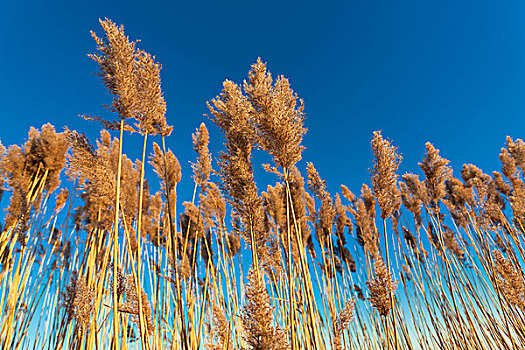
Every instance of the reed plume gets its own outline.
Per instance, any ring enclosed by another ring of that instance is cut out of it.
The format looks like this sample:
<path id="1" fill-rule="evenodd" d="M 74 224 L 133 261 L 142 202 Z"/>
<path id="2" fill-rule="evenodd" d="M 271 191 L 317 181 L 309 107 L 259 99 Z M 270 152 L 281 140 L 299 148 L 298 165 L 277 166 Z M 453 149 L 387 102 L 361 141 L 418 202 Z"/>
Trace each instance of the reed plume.
<path id="1" fill-rule="evenodd" d="M 268 222 L 275 234 L 282 237 L 283 242 L 287 242 L 290 237 L 290 243 L 292 248 L 292 252 L 295 262 L 299 261 L 299 253 L 298 249 L 302 249 L 309 244 L 311 244 L 310 230 L 307 221 L 304 194 L 304 181 L 296 167 L 292 167 L 288 183 L 293 204 L 292 211 L 293 209 L 293 218 L 287 218 L 292 216 L 287 210 L 287 200 L 286 185 L 279 182 L 272 186 L 268 185 L 266 192 L 262 192 L 263 202 L 266 214 L 268 218 Z M 284 248 L 286 255 L 288 252 L 288 245 L 285 243 Z M 303 247 L 298 247 L 298 242 L 302 242 Z M 300 234 L 300 240 L 294 238 Z M 288 225 L 293 220 L 296 224 Z"/>
<path id="2" fill-rule="evenodd" d="M 493 177 L 496 188 L 501 194 L 508 197 L 510 194 L 512 190 L 511 186 L 508 182 L 503 179 L 503 175 L 500 173 L 496 171 L 493 172 Z"/>
<path id="3" fill-rule="evenodd" d="M 357 242 L 370 254 L 371 258 L 375 260 L 379 254 L 378 243 L 379 237 L 375 223 L 375 209 L 376 201 L 370 189 L 367 185 L 363 184 L 361 190 L 361 195 L 358 199 L 352 194 L 346 193 L 346 198 L 352 199 L 351 204 L 348 208 L 354 219 L 354 222 L 356 229 Z"/>
<path id="4" fill-rule="evenodd" d="M 241 231 L 247 243 L 252 247 L 252 233 L 254 238 L 254 243 L 262 247 L 266 242 L 266 236 L 263 231 L 263 216 L 262 200 L 259 196 L 257 187 L 254 180 L 253 167 L 251 160 L 252 150 L 256 139 L 251 119 L 252 106 L 242 92 L 238 85 L 226 79 L 223 85 L 223 89 L 220 95 L 207 104 L 212 116 L 212 121 L 224 131 L 226 151 L 219 154 L 219 162 L 221 181 L 221 188 L 233 210 L 233 215 L 238 218 L 243 228 Z"/>
<path id="5" fill-rule="evenodd" d="M 2 198 L 5 190 L 4 186 L 5 184 L 5 179 L 2 170 L 1 165 L 6 156 L 7 149 L 5 147 L 2 143 L 0 140 L 0 202 Z"/>
<path id="6" fill-rule="evenodd" d="M 208 147 L 209 143 L 209 134 L 207 129 L 204 123 L 201 123 L 199 129 L 192 135 L 194 151 L 197 153 L 197 163 L 192 163 L 192 167 L 194 174 L 192 177 L 195 183 L 203 189 L 205 188 L 210 177 L 212 171 L 211 158 Z"/>
<path id="7" fill-rule="evenodd" d="M 265 211 L 270 220 L 271 225 L 273 226 L 274 232 L 286 232 L 287 227 L 286 202 L 286 197 L 284 185 L 279 182 L 274 185 L 275 186 L 268 185 L 266 192 L 262 192 L 262 196 L 264 200 Z"/>
<path id="8" fill-rule="evenodd" d="M 491 176 L 486 174 L 479 168 L 472 164 L 464 164 L 461 173 L 462 178 L 465 183 L 468 187 L 473 188 L 476 192 L 476 201 L 478 206 L 482 207 L 484 202 L 488 195 L 488 187 L 491 181 Z"/>
<path id="9" fill-rule="evenodd" d="M 520 139 L 516 139 L 515 141 L 509 136 L 507 136 L 506 141 L 506 147 L 510 154 L 511 154 L 515 161 L 516 166 L 517 166 L 523 170 L 525 167 L 525 143 Z"/>
<path id="10" fill-rule="evenodd" d="M 349 233 L 352 233 L 353 227 L 351 220 L 347 217 L 346 212 L 346 207 L 342 205 L 342 201 L 338 193 L 337 195 L 336 193 L 334 202 L 335 214 L 333 221 L 335 228 L 335 237 L 336 235 L 334 250 L 337 256 L 343 263 L 349 267 L 350 271 L 355 272 L 356 270 L 355 262 L 349 250 L 345 246 L 347 242 L 345 231 L 347 228 Z M 338 272 L 342 273 L 341 269 L 336 267 Z"/>
<path id="11" fill-rule="evenodd" d="M 215 350 L 234 349 L 231 333 L 230 324 L 227 320 L 221 307 L 214 303 L 212 304 L 213 322 L 213 335 L 216 339 L 216 343 L 209 343 L 206 348 L 211 350 Z"/>
<path id="12" fill-rule="evenodd" d="M 498 190 L 498 184 L 493 176 L 488 186 L 487 196 L 483 206 L 483 211 L 488 219 L 490 224 L 503 225 L 506 219 L 504 213 L 506 208 L 506 204 L 504 199 L 502 195 Z"/>
<path id="13" fill-rule="evenodd" d="M 78 180 L 81 189 L 83 190 L 80 195 L 84 202 L 82 206 L 77 207 L 75 215 L 77 224 L 82 225 L 90 229 L 96 228 L 109 230 L 114 220 L 114 211 L 116 167 L 112 169 L 111 149 L 118 147 L 118 140 L 117 143 L 109 141 L 105 143 L 109 135 L 106 130 L 101 132 L 101 140 L 98 144 L 99 148 L 95 149 L 84 135 L 74 131 L 68 131 L 67 136 L 69 142 L 71 153 L 68 159 L 68 166 L 67 173 L 72 180 Z"/>
<path id="14" fill-rule="evenodd" d="M 523 311 L 525 311 L 525 281 L 521 269 L 513 263 L 510 259 L 504 257 L 499 250 L 495 249 L 493 253 L 497 275 L 497 281 L 503 293 L 509 302 L 511 304 L 519 308 Z"/>
<path id="15" fill-rule="evenodd" d="M 242 320 L 244 332 L 244 337 L 247 344 L 246 349 L 255 350 L 284 350 L 290 348 L 286 340 L 286 332 L 282 330 L 279 326 L 274 326 L 273 313 L 274 309 L 271 305 L 271 300 L 262 279 L 257 276 L 253 269 L 250 269 L 248 276 L 249 283 L 246 287 L 246 304 L 244 308 Z"/>
<path id="16" fill-rule="evenodd" d="M 465 253 L 463 249 L 462 249 L 458 240 L 456 237 L 456 233 L 447 226 L 443 225 L 444 232 L 443 233 L 443 238 L 445 246 L 461 261 L 465 259 Z"/>
<path id="17" fill-rule="evenodd" d="M 289 170 L 288 185 L 289 186 L 293 212 L 294 221 L 298 224 L 298 229 L 300 229 L 301 241 L 311 252 L 313 249 L 313 243 L 310 226 L 308 225 L 308 221 L 306 199 L 305 182 L 299 170 L 296 166 L 292 166 Z M 296 227 L 292 226 L 294 232 L 296 231 Z"/>
<path id="18" fill-rule="evenodd" d="M 60 184 L 60 174 L 65 164 L 68 146 L 65 133 L 57 133 L 53 125 L 48 123 L 43 125 L 40 130 L 31 127 L 29 132 L 28 139 L 24 146 L 24 149 L 26 157 L 25 170 L 32 174 L 36 174 L 39 167 L 48 172 L 44 186 L 44 190 L 51 193 L 55 191 Z"/>
<path id="19" fill-rule="evenodd" d="M 76 291 L 74 300 L 75 316 L 77 321 L 84 329 L 88 329 L 89 327 L 91 316 L 94 311 L 93 300 L 94 302 L 94 293 L 93 289 L 87 286 L 85 279 L 82 277 L 77 280 L 76 287 Z"/>
<path id="20" fill-rule="evenodd" d="M 121 119 L 132 118 L 134 114 L 136 99 L 136 84 L 134 76 L 138 55 L 135 47 L 136 43 L 132 41 L 125 35 L 123 26 L 118 27 L 115 23 L 106 18 L 105 20 L 98 20 L 105 33 L 104 37 L 100 38 L 92 30 L 91 34 L 97 45 L 97 49 L 100 54 L 89 54 L 88 56 L 99 65 L 99 75 L 102 79 L 109 93 L 113 95 L 113 101 L 110 107 L 111 111 L 118 113 Z M 120 123 L 107 121 L 95 117 L 94 119 L 98 120 L 108 129 L 117 129 Z M 133 129 L 128 124 L 127 129 Z"/>
<path id="21" fill-rule="evenodd" d="M 349 324 L 352 320 L 355 306 L 355 302 L 353 299 L 346 302 L 344 307 L 341 311 L 337 317 L 333 322 L 332 334 L 333 338 L 332 343 L 332 350 L 343 350 L 341 339 L 346 329 L 347 331 Z"/>
<path id="22" fill-rule="evenodd" d="M 429 198 L 429 203 L 432 209 L 439 213 L 438 202 L 445 196 L 446 192 L 445 182 L 451 175 L 452 171 L 448 164 L 449 164 L 449 160 L 442 158 L 439 154 L 439 150 L 434 147 L 430 142 L 425 143 L 426 149 L 425 156 L 422 162 L 418 163 L 424 173 L 426 178 L 424 182 L 426 187 Z"/>
<path id="23" fill-rule="evenodd" d="M 135 286 L 135 278 L 131 275 L 127 275 L 124 280 L 125 301 L 119 307 L 119 311 L 129 314 L 132 322 L 138 326 L 140 325 L 139 316 L 140 309 L 139 306 L 139 295 Z M 141 311 L 145 321 L 145 335 L 151 336 L 155 330 L 155 326 L 153 320 L 153 316 L 150 303 L 147 295 L 143 289 L 139 287 L 140 291 L 141 305 L 142 310 Z"/>
<path id="24" fill-rule="evenodd" d="M 371 171 L 372 175 L 372 182 L 374 193 L 377 199 L 378 204 L 381 210 L 381 218 L 385 219 L 391 217 L 393 213 L 399 210 L 401 203 L 401 195 L 397 183 L 398 176 L 396 172 L 401 162 L 402 157 L 397 152 L 397 147 L 391 145 L 391 141 L 383 139 L 380 131 L 375 133 L 371 143 L 374 159 L 374 165 Z"/>
<path id="25" fill-rule="evenodd" d="M 289 81 L 281 75 L 273 82 L 271 74 L 266 68 L 266 63 L 262 62 L 261 58 L 258 58 L 256 63 L 252 65 L 248 80 L 244 82 L 244 90 L 252 106 L 250 110 L 256 129 L 256 136 L 258 144 L 273 157 L 275 164 L 285 169 L 289 169 L 301 159 L 301 153 L 304 148 L 301 144 L 307 129 L 303 127 L 304 119 L 304 105 L 301 99 L 297 107 L 298 97 L 290 87 Z"/>
<path id="26" fill-rule="evenodd" d="M 446 196 L 442 200 L 442 201 L 457 225 L 466 228 L 469 223 L 469 212 L 473 214 L 475 212 L 470 210 L 476 206 L 476 198 L 474 188 L 467 183 L 463 183 L 458 179 L 452 176 L 445 181 L 446 191 Z"/>
<path id="27" fill-rule="evenodd" d="M 48 123 L 42 126 L 41 130 L 31 127 L 28 134 L 28 139 L 22 146 L 12 145 L 6 150 L 2 145 L 2 156 L 0 160 L 0 173 L 8 188 L 12 193 L 5 221 L 6 227 L 19 223 L 18 228 L 22 242 L 26 230 L 31 210 L 39 206 L 42 199 L 42 190 L 50 194 L 60 186 L 60 175 L 65 163 L 68 146 L 65 133 L 56 133 L 54 126 Z"/>
<path id="28" fill-rule="evenodd" d="M 165 227 L 163 223 L 167 213 L 163 209 L 164 201 L 163 203 L 162 192 L 158 191 L 156 193 L 150 196 L 148 203 L 147 210 L 147 214 L 143 218 L 143 228 L 144 232 L 148 235 L 151 242 L 156 246 L 162 245 L 166 243 L 166 237 L 164 233 L 163 227 Z"/>
<path id="29" fill-rule="evenodd" d="M 177 196 L 176 191 L 177 184 L 181 181 L 182 176 L 180 164 L 177 158 L 169 148 L 165 154 L 159 145 L 153 142 L 154 150 L 150 157 L 149 164 L 153 166 L 154 171 L 157 175 L 161 182 L 161 189 L 165 196 L 167 196 L 166 200 L 170 202 L 170 207 L 175 208 Z"/>
<path id="30" fill-rule="evenodd" d="M 93 289 L 88 287 L 84 277 L 78 275 L 76 272 L 71 275 L 69 284 L 66 287 L 65 291 L 60 294 L 61 298 L 61 306 L 64 310 L 67 317 L 68 323 L 74 319 L 83 329 L 88 329 L 89 327 L 91 316 L 94 310 L 93 302 L 94 298 L 94 293 Z"/>
<path id="31" fill-rule="evenodd" d="M 162 65 L 155 61 L 155 57 L 148 53 L 142 50 L 138 50 L 137 55 L 134 74 L 135 86 L 136 90 L 134 100 L 135 111 L 134 115 L 138 122 L 134 126 L 143 134 L 167 136 L 171 134 L 173 127 L 168 125 L 166 119 L 166 104 L 161 86 L 160 72 Z"/>
<path id="32" fill-rule="evenodd" d="M 414 215 L 414 220 L 417 228 L 421 227 L 422 222 L 421 209 L 422 205 L 424 205 L 426 200 L 426 205 L 428 205 L 428 201 L 426 195 L 426 188 L 424 184 L 419 180 L 419 176 L 414 174 L 409 173 L 402 176 L 403 181 L 399 183 L 402 201 L 403 205 Z"/>
<path id="33" fill-rule="evenodd" d="M 326 188 L 326 181 L 322 179 L 312 163 L 310 161 L 307 166 L 308 182 L 308 189 L 310 189 L 321 202 L 321 206 L 316 214 L 319 221 L 319 230 L 316 231 L 317 238 L 323 247 L 328 247 L 329 237 L 332 233 L 332 223 L 336 214 L 332 199 Z"/>
<path id="34" fill-rule="evenodd" d="M 69 198 L 69 190 L 66 188 L 62 188 L 59 193 L 56 197 L 55 204 L 55 212 L 57 212 L 61 211 L 64 207 L 66 203 Z"/>
<path id="35" fill-rule="evenodd" d="M 224 198 L 217 184 L 213 182 L 208 182 L 205 188 L 206 188 L 205 192 L 200 194 L 200 200 L 201 212 L 205 223 L 207 227 L 219 227 L 219 233 L 221 236 L 223 231 L 222 226 L 226 217 L 226 203 Z M 221 237 L 218 242 L 222 242 L 222 236 Z"/>
<path id="36" fill-rule="evenodd" d="M 381 316 L 387 316 L 390 312 L 393 306 L 392 303 L 391 294 L 397 289 L 398 282 L 394 280 L 392 274 L 387 269 L 383 259 L 379 257 L 374 262 L 375 277 L 372 279 L 366 282 L 370 291 L 370 295 L 369 299 L 373 307 L 378 311 Z"/>
<path id="37" fill-rule="evenodd" d="M 523 157 L 525 146 L 522 140 L 518 139 L 515 141 L 511 138 L 507 136 L 506 144 L 506 148 L 502 148 L 499 157 L 502 164 L 502 172 L 510 181 L 512 189 L 508 195 L 508 198 L 513 211 L 514 219 L 519 227 L 522 227 L 525 221 L 525 185 L 522 174 L 523 170 L 522 166 L 524 166 Z M 498 183 L 503 191 L 506 187 L 503 181 L 499 180 Z"/>
<path id="38" fill-rule="evenodd" d="M 475 199 L 474 188 L 470 185 L 462 183 L 460 180 L 454 177 L 449 178 L 445 183 L 446 189 L 446 196 L 447 200 L 454 206 L 460 208 L 465 208 L 466 205 L 472 207 L 476 205 Z"/>
<path id="39" fill-rule="evenodd" d="M 338 239 L 344 246 L 347 242 L 345 234 L 345 229 L 347 228 L 349 232 L 353 232 L 353 227 L 351 221 L 346 214 L 346 208 L 342 204 L 340 196 L 336 193 L 334 203 L 335 215 L 333 220 L 335 228 L 335 233 Z"/>
<path id="40" fill-rule="evenodd" d="M 124 33 L 124 26 L 118 26 L 107 18 L 99 21 L 105 35 L 101 39 L 92 30 L 91 34 L 97 44 L 98 54 L 88 54 L 90 58 L 99 65 L 99 75 L 102 79 L 109 93 L 114 96 L 112 104 L 108 107 L 112 112 L 116 112 L 122 120 L 132 118 L 137 121 L 134 128 L 128 123 L 124 122 L 124 129 L 131 131 L 138 131 L 143 134 L 158 135 L 169 135 L 173 128 L 167 125 L 165 116 L 166 110 L 166 105 L 161 87 L 160 75 L 161 65 L 155 61 L 155 57 L 145 51 L 136 49 L 136 42 L 131 41 Z M 85 116 L 84 118 L 97 120 L 103 124 L 105 128 L 112 130 L 119 130 L 120 121 L 109 121 L 96 117 Z"/>

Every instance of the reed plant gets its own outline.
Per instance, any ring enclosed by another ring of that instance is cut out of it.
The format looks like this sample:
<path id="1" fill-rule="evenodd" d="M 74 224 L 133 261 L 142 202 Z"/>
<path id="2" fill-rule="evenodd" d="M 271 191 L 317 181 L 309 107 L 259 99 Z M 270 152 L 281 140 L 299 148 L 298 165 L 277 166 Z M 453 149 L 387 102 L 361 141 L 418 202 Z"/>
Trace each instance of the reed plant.
<path id="1" fill-rule="evenodd" d="M 83 133 L 67 129 L 59 133 L 50 123 L 29 131 L 27 141 L 20 145 L 0 146 L 0 195 L 5 195 L 5 214 L 0 235 L 0 345 L 6 349 L 253 349 L 520 349 L 525 347 L 525 277 L 523 273 L 525 218 L 525 141 L 508 137 L 500 153 L 501 171 L 487 174 L 472 164 L 465 164 L 457 176 L 435 146 L 427 142 L 420 173 L 397 174 L 402 157 L 395 146 L 378 131 L 371 136 L 371 183 L 359 185 L 357 195 L 343 184 L 340 193 L 332 194 L 313 163 L 302 164 L 303 138 L 306 133 L 304 104 L 284 76 L 273 77 L 260 57 L 252 66 L 242 85 L 226 79 L 219 94 L 208 102 L 209 118 L 222 132 L 224 147 L 215 160 L 209 151 L 210 133 L 203 122 L 192 136 L 196 159 L 192 164 L 193 196 L 185 201 L 177 200 L 177 186 L 182 179 L 180 162 L 165 144 L 173 129 L 166 121 L 166 104 L 161 87 L 160 64 L 124 34 L 124 28 L 106 19 L 100 21 L 104 36 L 93 35 L 98 52 L 89 56 L 98 64 L 100 77 L 113 98 L 107 109 L 112 118 L 84 115 L 85 119 L 101 122 L 100 138 L 93 143 Z M 141 158 L 133 161 L 125 154 L 127 132 L 140 134 L 143 139 Z M 255 170 L 262 167 L 274 181 L 262 191 L 256 182 Z M 254 152 L 267 153 L 272 164 L 254 164 Z M 157 178 L 145 178 L 149 166 Z"/>

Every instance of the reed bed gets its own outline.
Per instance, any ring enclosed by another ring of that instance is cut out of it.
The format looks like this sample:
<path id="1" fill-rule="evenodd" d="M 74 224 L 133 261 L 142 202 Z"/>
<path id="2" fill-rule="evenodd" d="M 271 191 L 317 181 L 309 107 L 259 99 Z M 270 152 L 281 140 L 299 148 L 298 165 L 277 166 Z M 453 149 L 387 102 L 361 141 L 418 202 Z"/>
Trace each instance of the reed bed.
<path id="1" fill-rule="evenodd" d="M 457 176 L 435 146 L 427 142 L 419 173 L 397 174 L 402 158 L 393 142 L 374 131 L 372 140 L 371 183 L 362 185 L 356 194 L 342 184 L 340 194 L 329 193 L 325 181 L 311 162 L 301 172 L 305 115 L 303 103 L 284 76 L 273 77 L 259 58 L 242 84 L 227 80 L 217 97 L 208 102 L 209 120 L 221 130 L 224 142 L 223 149 L 214 159 L 209 151 L 209 132 L 203 122 L 192 135 L 195 160 L 192 165 L 193 197 L 182 201 L 177 198 L 177 186 L 181 179 L 181 167 L 175 154 L 165 146 L 173 128 L 166 122 L 166 106 L 161 87 L 159 62 L 124 35 L 124 28 L 107 19 L 100 21 L 104 35 L 93 34 L 97 51 L 91 56 L 113 101 L 106 107 L 114 119 L 83 116 L 101 124 L 100 138 L 93 142 L 80 132 L 67 129 L 59 133 L 50 123 L 30 131 L 23 145 L 0 146 L 1 195 L 5 192 L 6 213 L 0 236 L 0 341 L 3 349 L 268 349 L 521 349 L 525 347 L 525 280 L 521 266 L 524 262 L 525 186 L 525 142 L 508 137 L 500 153 L 501 171 L 487 174 L 472 164 L 465 164 Z M 124 153 L 128 132 L 143 136 L 142 158 L 134 161 Z M 262 166 L 276 182 L 260 190 L 255 181 L 254 169 Z M 253 152 L 268 153 L 271 164 L 253 164 Z M 149 166 L 158 178 L 144 177 Z"/>

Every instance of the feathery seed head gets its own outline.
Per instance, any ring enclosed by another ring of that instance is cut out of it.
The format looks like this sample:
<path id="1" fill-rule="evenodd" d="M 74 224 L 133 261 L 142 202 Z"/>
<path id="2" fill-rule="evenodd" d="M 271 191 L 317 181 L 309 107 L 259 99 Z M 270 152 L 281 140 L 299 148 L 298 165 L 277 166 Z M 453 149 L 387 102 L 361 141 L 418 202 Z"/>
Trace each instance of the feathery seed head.
<path id="1" fill-rule="evenodd" d="M 297 106 L 298 95 L 290 88 L 289 80 L 280 75 L 273 84 L 271 75 L 266 69 L 266 64 L 258 58 L 257 63 L 253 64 L 250 72 L 248 81 L 244 81 L 244 89 L 253 108 L 252 114 L 256 129 L 256 134 L 259 145 L 273 157 L 276 165 L 288 170 L 301 159 L 301 153 L 304 148 L 301 144 L 307 129 L 303 127 L 304 121 L 304 106 L 303 101 L 299 99 L 301 105 Z"/>
<path id="2" fill-rule="evenodd" d="M 390 296 L 393 291 L 397 288 L 398 282 L 394 280 L 391 273 L 387 269 L 383 260 L 379 256 L 374 262 L 375 277 L 373 279 L 366 282 L 369 288 L 370 292 L 369 300 L 379 313 L 382 316 L 387 316 L 390 312 L 392 308 L 392 304 Z"/>
<path id="3" fill-rule="evenodd" d="M 341 311 L 337 317 L 333 322 L 333 327 L 332 331 L 333 335 L 332 345 L 332 349 L 337 350 L 343 350 L 341 339 L 345 330 L 348 329 L 350 323 L 353 317 L 355 304 L 355 300 L 351 299 L 346 302 L 344 307 Z"/>
<path id="4" fill-rule="evenodd" d="M 211 158 L 208 147 L 209 143 L 209 134 L 207 129 L 204 123 L 201 123 L 199 128 L 192 136 L 194 149 L 197 154 L 197 162 L 192 164 L 192 168 L 194 173 L 193 178 L 196 184 L 197 184 L 203 188 L 205 187 L 210 177 L 212 171 Z"/>
<path id="5" fill-rule="evenodd" d="M 328 238 L 332 231 L 332 223 L 336 213 L 333 201 L 329 193 L 326 188 L 326 182 L 322 179 L 312 163 L 310 161 L 307 166 L 308 182 L 308 189 L 310 189 L 321 202 L 321 206 L 316 215 L 319 221 L 319 226 L 320 232 L 317 232 L 317 237 L 320 243 L 324 246 L 328 246 Z"/>
<path id="6" fill-rule="evenodd" d="M 273 312 L 274 308 L 271 305 L 271 300 L 264 283 L 264 276 L 258 277 L 252 268 L 249 272 L 248 277 L 249 282 L 246 288 L 245 293 L 247 301 L 243 311 L 242 322 L 245 333 L 244 337 L 249 349 L 254 350 L 280 350 L 289 349 L 286 339 L 286 333 L 278 326 L 274 326 Z"/>
<path id="7" fill-rule="evenodd" d="M 424 182 L 427 189 L 427 192 L 430 199 L 429 204 L 432 205 L 435 210 L 438 210 L 438 201 L 445 196 L 445 182 L 452 174 L 452 169 L 448 166 L 449 160 L 442 158 L 439 154 L 439 150 L 434 147 L 430 142 L 425 143 L 426 149 L 425 156 L 422 162 L 418 163 L 425 175 L 426 179 Z"/>
<path id="8" fill-rule="evenodd" d="M 173 128 L 167 125 L 165 116 L 166 110 L 166 105 L 161 88 L 160 71 L 162 66 L 155 61 L 155 57 L 144 51 L 136 49 L 136 42 L 131 41 L 124 33 L 124 26 L 118 26 L 108 18 L 99 21 L 104 31 L 104 37 L 100 38 L 92 31 L 92 36 L 97 44 L 98 54 L 87 55 L 99 65 L 99 74 L 110 94 L 114 95 L 111 110 L 119 114 L 120 119 L 134 118 L 138 122 L 134 124 L 142 133 L 169 135 Z M 108 121 L 95 117 L 85 117 L 83 118 L 97 120 L 109 129 L 118 129 L 120 123 L 115 121 Z M 135 131 L 127 122 L 124 128 L 130 131 Z"/>
<path id="9" fill-rule="evenodd" d="M 132 274 L 125 277 L 125 301 L 119 307 L 120 311 L 130 314 L 131 321 L 140 326 L 139 305 L 139 295 L 137 294 L 136 281 Z M 146 335 L 151 336 L 155 329 L 154 321 L 150 303 L 148 297 L 143 288 L 139 286 L 142 309 L 141 309 L 145 324 L 145 331 Z"/>
<path id="10" fill-rule="evenodd" d="M 523 273 L 510 259 L 503 257 L 500 251 L 496 249 L 493 252 L 497 275 L 497 281 L 503 293 L 511 304 L 518 307 L 523 311 L 525 311 L 525 283 Z"/>
<path id="11" fill-rule="evenodd" d="M 383 138 L 380 131 L 375 131 L 371 143 L 374 159 L 374 166 L 371 171 L 372 175 L 372 181 L 374 193 L 377 199 L 381 212 L 381 218 L 385 219 L 391 217 L 395 211 L 399 210 L 401 203 L 401 196 L 397 184 L 397 180 L 398 176 L 396 172 L 401 162 L 402 157 L 397 152 L 397 147 L 391 145 L 390 141 Z"/>

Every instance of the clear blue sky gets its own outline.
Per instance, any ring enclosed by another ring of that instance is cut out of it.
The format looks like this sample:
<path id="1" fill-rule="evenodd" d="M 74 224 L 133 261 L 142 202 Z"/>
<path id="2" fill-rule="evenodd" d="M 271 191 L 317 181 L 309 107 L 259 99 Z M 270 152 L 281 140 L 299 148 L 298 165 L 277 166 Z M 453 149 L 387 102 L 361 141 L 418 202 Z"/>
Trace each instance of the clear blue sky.
<path id="1" fill-rule="evenodd" d="M 107 17 L 124 26 L 131 40 L 141 39 L 140 47 L 154 54 L 163 65 L 162 78 L 168 109 L 168 122 L 176 127 L 168 143 L 183 164 L 184 185 L 191 183 L 188 161 L 194 158 L 191 148 L 191 134 L 205 118 L 206 102 L 220 92 L 221 83 L 226 77 L 240 83 L 246 76 L 251 64 L 261 55 L 274 75 L 283 74 L 289 78 L 295 91 L 305 100 L 308 132 L 305 141 L 304 159 L 314 163 L 333 193 L 342 182 L 357 192 L 362 182 L 369 182 L 368 169 L 371 165 L 370 141 L 373 130 L 383 129 L 383 134 L 393 140 L 405 158 L 401 171 L 418 171 L 417 162 L 422 159 L 425 141 L 432 141 L 454 165 L 456 175 L 463 162 L 472 162 L 487 172 L 499 169 L 498 153 L 507 135 L 524 138 L 525 112 L 525 1 L 357 1 L 347 0 L 338 2 L 262 1 L 153 1 L 149 2 L 55 1 L 1 1 L 0 7 L 0 99 L 2 128 L 0 138 L 5 145 L 23 142 L 29 127 L 51 122 L 59 129 L 66 125 L 95 138 L 100 126 L 77 118 L 78 114 L 104 114 L 101 104 L 111 102 L 102 84 L 94 73 L 98 67 L 85 56 L 96 48 L 88 30 L 101 32 L 97 19 Z M 214 151 L 220 147 L 222 136 L 209 124 Z M 139 152 L 138 139 L 128 137 L 124 148 L 133 155 L 130 144 Z M 183 195 L 184 201 L 192 197 L 190 187 Z"/>

